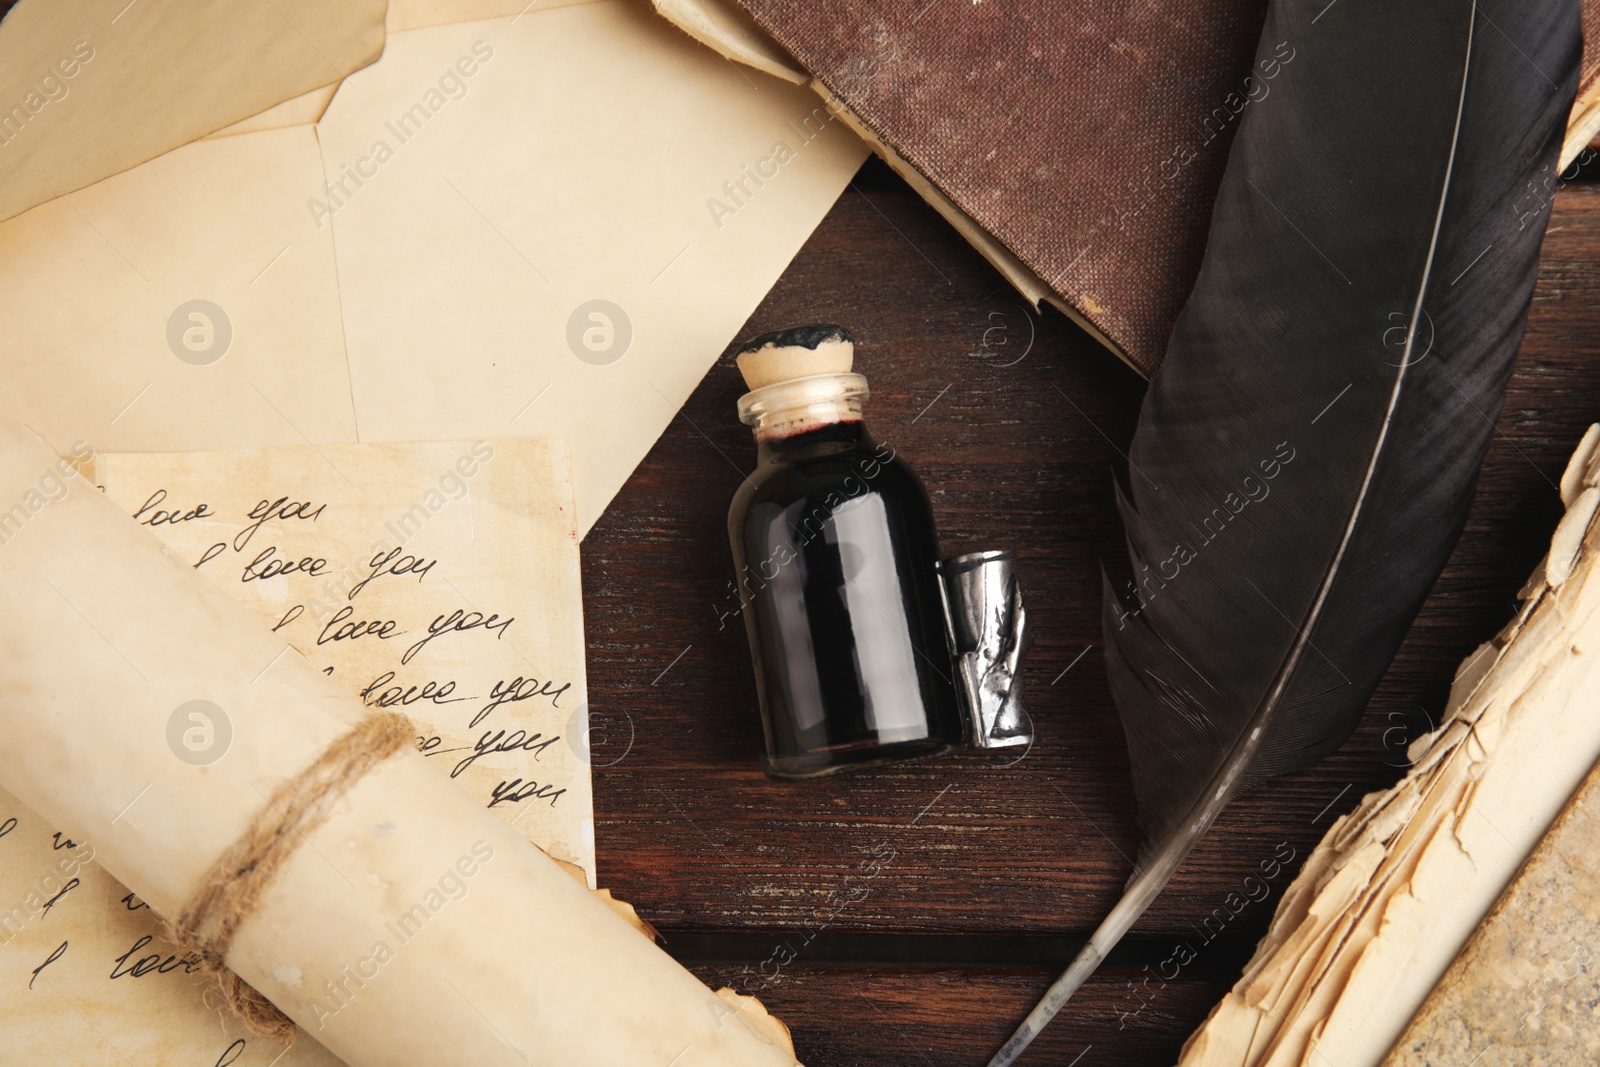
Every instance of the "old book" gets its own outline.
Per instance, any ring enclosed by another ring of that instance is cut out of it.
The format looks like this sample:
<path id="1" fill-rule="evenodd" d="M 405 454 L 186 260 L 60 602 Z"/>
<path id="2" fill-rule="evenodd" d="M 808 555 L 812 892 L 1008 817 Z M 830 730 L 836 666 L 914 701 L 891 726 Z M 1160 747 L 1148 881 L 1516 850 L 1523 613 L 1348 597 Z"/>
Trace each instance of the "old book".
<path id="1" fill-rule="evenodd" d="M 1582 0 L 1585 47 L 1577 99 L 1574 109 L 1566 147 L 1563 153 L 1563 163 L 1576 157 L 1583 146 L 1594 144 L 1600 135 L 1600 0 Z"/>
<path id="2" fill-rule="evenodd" d="M 1600 769 L 1594 769 L 1427 1000 L 1384 1063 L 1384 1067 L 1435 1067 L 1476 1063 L 1486 1067 L 1549 1067 L 1600 1062 L 1600 1019 L 1593 1006 L 1600 1001 L 1600 967 L 1595 966 L 1594 932 L 1600 925 L 1600 852 L 1594 846 L 1600 835 Z"/>
<path id="3" fill-rule="evenodd" d="M 1211 209 L 1231 142 L 1243 115 L 1268 97 L 1308 41 L 1269 42 L 1254 62 L 1267 2 L 1132 5 L 1102 2 L 1074 5 L 1070 14 L 1049 0 L 1004 4 L 921 2 L 906 5 L 833 0 L 804 5 L 762 0 L 655 0 L 661 14 L 734 60 L 813 86 L 825 101 L 809 121 L 821 128 L 836 117 L 857 131 L 1026 296 L 1061 308 L 1143 375 L 1153 373 L 1200 265 Z M 1600 60 L 1588 68 L 1571 155 L 1600 128 Z M 1583 0 L 1587 25 L 1600 27 L 1600 0 Z"/>

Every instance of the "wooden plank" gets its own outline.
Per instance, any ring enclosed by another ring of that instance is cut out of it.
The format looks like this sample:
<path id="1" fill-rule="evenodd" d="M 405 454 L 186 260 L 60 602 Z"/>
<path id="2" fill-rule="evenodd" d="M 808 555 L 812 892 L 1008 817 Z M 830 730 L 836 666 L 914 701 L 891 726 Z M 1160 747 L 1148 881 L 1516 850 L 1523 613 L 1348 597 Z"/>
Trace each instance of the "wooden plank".
<path id="1" fill-rule="evenodd" d="M 991 547 L 1015 549 L 1037 634 L 1026 677 L 1040 741 L 1025 756 L 968 754 L 805 784 L 777 784 L 760 775 L 752 682 L 725 539 L 725 509 L 754 452 L 733 410 L 742 385 L 726 352 L 583 545 L 600 878 L 670 935 L 825 930 L 831 938 L 863 933 L 1085 936 L 1120 891 L 1140 847 L 1125 751 L 1102 672 L 1099 564 L 1122 553 L 1110 486 L 1134 427 L 1144 384 L 1058 314 L 1030 315 L 986 264 L 890 173 L 870 162 L 748 323 L 746 334 L 819 320 L 845 323 L 859 335 L 858 368 L 870 378 L 869 426 L 910 460 L 930 487 L 946 553 Z M 1303 858 L 1336 816 L 1401 773 L 1404 749 L 1442 705 L 1455 665 L 1509 617 L 1515 592 L 1541 556 L 1560 509 L 1554 486 L 1568 453 L 1600 409 L 1600 186 L 1579 184 L 1558 193 L 1530 327 L 1463 539 L 1352 740 L 1328 760 L 1242 797 L 1219 823 L 1136 931 L 1147 940 L 1205 937 L 1230 959 L 1242 960 L 1259 937 L 1295 864 L 1277 872 L 1267 900 L 1247 877 L 1287 855 Z M 834 999 L 811 1003 L 803 990 L 784 1002 L 825 1028 Z M 1173 1010 L 1192 1029 L 1228 979 Z M 879 1063 L 852 1037 L 817 1063 Z M 889 1000 L 913 1015 L 911 1033 L 936 1024 L 905 986 Z M 1012 987 L 1016 1019 L 1043 984 L 1042 974 Z M 980 1059 L 965 1045 L 929 1062 L 966 1064 Z M 861 863 L 890 857 L 864 887 Z"/>
<path id="2" fill-rule="evenodd" d="M 923 969 L 892 971 L 879 969 L 795 968 L 761 989 L 761 1000 L 791 1027 L 799 1057 L 806 1067 L 974 1067 L 987 1061 L 1054 976 L 1040 969 Z M 1055 1067 L 1114 1067 L 1173 1063 L 1193 1024 L 1227 988 L 1228 979 L 1214 974 L 1192 974 L 1166 986 L 1137 972 L 1104 973 L 1084 986 L 1070 1011 L 1059 1017 L 1030 1050 L 1028 1062 Z M 711 985 L 734 984 L 744 977 L 737 968 L 710 966 L 695 969 Z"/>

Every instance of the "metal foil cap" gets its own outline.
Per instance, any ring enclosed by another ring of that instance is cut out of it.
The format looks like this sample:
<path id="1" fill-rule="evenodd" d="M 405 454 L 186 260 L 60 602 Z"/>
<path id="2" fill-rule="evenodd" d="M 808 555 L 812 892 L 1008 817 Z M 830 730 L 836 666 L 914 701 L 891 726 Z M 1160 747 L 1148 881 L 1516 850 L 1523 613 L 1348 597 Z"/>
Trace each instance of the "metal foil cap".
<path id="1" fill-rule="evenodd" d="M 1030 639 L 1026 613 L 1014 570 L 1014 556 L 1005 550 L 963 554 L 940 561 L 938 568 L 948 634 L 958 675 L 958 688 L 969 726 L 969 742 L 980 749 L 1028 745 L 1032 740 L 1032 724 L 1022 702 L 1021 660 Z"/>

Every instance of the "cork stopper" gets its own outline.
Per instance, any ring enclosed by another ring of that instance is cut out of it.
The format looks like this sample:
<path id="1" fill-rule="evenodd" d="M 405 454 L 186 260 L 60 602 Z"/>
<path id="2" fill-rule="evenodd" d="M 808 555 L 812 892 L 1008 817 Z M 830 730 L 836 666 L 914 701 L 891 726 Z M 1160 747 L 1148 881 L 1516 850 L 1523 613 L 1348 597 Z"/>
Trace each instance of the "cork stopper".
<path id="1" fill-rule="evenodd" d="M 853 366 L 853 336 L 842 326 L 825 324 L 794 328 L 761 335 L 750 340 L 736 356 L 736 362 L 748 388 L 753 391 L 778 383 L 817 375 L 850 373 Z"/>
<path id="2" fill-rule="evenodd" d="M 869 394 L 866 378 L 853 372 L 853 338 L 848 330 L 836 325 L 814 325 L 773 332 L 749 340 L 735 358 L 749 390 L 738 402 L 739 418 L 752 428 L 758 442 L 768 442 L 843 422 L 860 422 L 863 402 Z"/>

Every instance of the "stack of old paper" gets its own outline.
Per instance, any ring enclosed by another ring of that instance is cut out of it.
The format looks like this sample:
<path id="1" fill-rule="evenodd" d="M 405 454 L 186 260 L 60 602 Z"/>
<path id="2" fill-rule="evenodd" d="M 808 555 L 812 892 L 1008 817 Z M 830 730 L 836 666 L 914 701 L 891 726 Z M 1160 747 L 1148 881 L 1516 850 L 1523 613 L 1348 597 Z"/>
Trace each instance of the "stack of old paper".
<path id="1" fill-rule="evenodd" d="M 171 0 L 92 0 L 69 8 L 21 0 L 0 30 L 0 404 L 95 476 L 108 497 L 295 649 L 252 669 L 251 688 L 302 655 L 366 706 L 406 712 L 438 774 L 595 885 L 577 544 L 841 191 L 866 151 L 844 131 L 806 125 L 815 100 L 797 88 L 729 64 L 634 2 L 459 0 L 245 5 Z M 0 790 L 0 969 L 12 994 L 0 999 L 0 1062 L 322 1064 L 335 1058 L 309 1039 L 288 1050 L 211 1011 L 145 904 L 94 863 L 95 849 Z M 245 694 L 195 691 L 174 707 L 161 755 L 229 777 L 229 704 Z M 65 512 L 66 462 L 0 509 L 0 554 Z M 63 588 L 44 642 L 78 619 L 116 657 L 88 591 Z M 440 909 L 460 887 L 440 883 Z"/>
<path id="2" fill-rule="evenodd" d="M 275 0 L 270 4 L 241 4 L 220 0 L 78 0 L 70 5 L 41 0 L 0 5 L 0 220 L 102 179 L 296 96 L 329 85 L 378 58 L 384 45 L 384 0 L 348 0 L 334 5 L 311 0 Z"/>
<path id="3" fill-rule="evenodd" d="M 1184 1067 L 1302 1066 L 1365 1067 L 1381 1061 L 1600 755 L 1600 679 L 1595 676 L 1600 635 L 1600 520 L 1600 427 L 1592 427 L 1568 466 L 1560 487 L 1567 512 L 1556 529 L 1548 556 L 1523 591 L 1524 606 L 1503 632 L 1462 664 L 1442 727 L 1412 746 L 1413 768 L 1395 788 L 1371 795 L 1332 827 L 1283 898 L 1269 931 L 1241 979 L 1184 1049 Z M 1467 1065 L 1485 1052 L 1482 1039 L 1466 1057 L 1417 1061 Z M 1531 1003 L 1496 1009 L 1521 1021 L 1539 1010 Z M 1484 1062 L 1527 1063 L 1515 1056 Z"/>
<path id="4" fill-rule="evenodd" d="M 800 89 L 726 62 L 635 2 L 529 3 L 525 0 L 409 0 L 391 5 L 383 58 L 331 84 L 73 193 L 66 178 L 52 179 L 63 194 L 0 224 L 0 374 L 7 381 L 0 408 L 30 424 L 63 453 L 82 440 L 99 452 L 189 450 L 338 442 L 543 437 L 569 440 L 580 535 L 588 529 L 841 191 L 866 151 L 847 131 L 805 125 L 816 99 Z M 153 0 L 142 0 L 114 21 L 84 38 L 110 41 Z M 71 94 L 40 112 L 67 125 L 81 99 Z M 58 131 L 30 125 L 0 156 Z M 25 0 L 2 25 L 6 32 L 38 5 Z M 319 42 L 335 67 L 353 62 Z M 307 40 L 331 35 L 302 20 Z"/>

